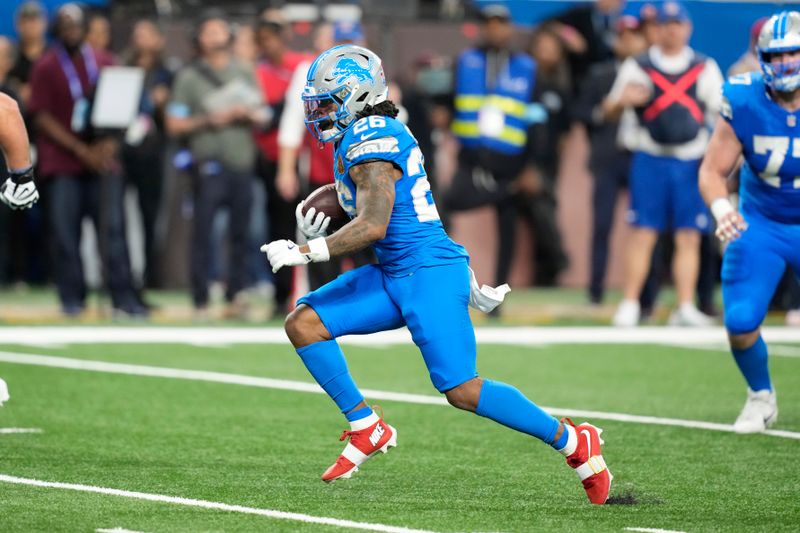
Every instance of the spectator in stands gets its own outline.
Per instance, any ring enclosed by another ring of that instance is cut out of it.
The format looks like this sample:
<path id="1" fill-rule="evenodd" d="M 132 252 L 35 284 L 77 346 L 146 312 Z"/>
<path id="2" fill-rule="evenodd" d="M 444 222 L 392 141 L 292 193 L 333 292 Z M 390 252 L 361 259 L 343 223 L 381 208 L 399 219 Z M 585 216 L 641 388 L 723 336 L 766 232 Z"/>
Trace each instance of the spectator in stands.
<path id="1" fill-rule="evenodd" d="M 614 317 L 614 325 L 633 326 L 638 324 L 641 310 L 638 298 L 650 267 L 652 253 L 660 231 L 668 229 L 674 231 L 675 253 L 673 263 L 673 278 L 676 286 L 678 307 L 669 319 L 673 325 L 711 325 L 711 319 L 699 311 L 693 303 L 700 262 L 699 254 L 701 234 L 709 230 L 709 218 L 697 187 L 697 171 L 709 138 L 709 130 L 720 109 L 722 75 L 715 61 L 687 47 L 692 28 L 687 9 L 680 3 L 669 1 L 660 6 L 658 15 L 659 43 L 640 56 L 626 60 L 620 69 L 609 96 L 606 108 L 610 116 L 618 116 L 626 108 L 635 108 L 639 125 L 637 134 L 627 141 L 633 156 L 630 174 L 631 204 L 629 219 L 634 228 L 628 243 L 624 297 Z"/>
<path id="2" fill-rule="evenodd" d="M 258 48 L 256 44 L 255 32 L 252 24 L 241 24 L 236 26 L 233 49 L 234 56 L 242 63 L 255 66 L 258 56 Z"/>
<path id="3" fill-rule="evenodd" d="M 38 135 L 39 173 L 48 190 L 48 205 L 52 234 L 57 251 L 55 272 L 63 312 L 69 316 L 76 316 L 84 310 L 86 292 L 80 250 L 82 220 L 86 215 L 93 219 L 98 234 L 114 311 L 119 315 L 144 316 L 146 312 L 133 288 L 123 218 L 123 188 L 118 157 L 118 143 L 113 137 L 100 137 L 91 130 L 89 111 L 100 70 L 113 62 L 108 55 L 93 49 L 85 42 L 86 16 L 81 7 L 71 3 L 61 7 L 56 15 L 54 25 L 54 44 L 36 64 L 32 72 L 30 108 Z"/>
<path id="4" fill-rule="evenodd" d="M 592 200 L 593 212 L 593 226 L 591 248 L 591 266 L 589 290 L 589 301 L 595 304 L 602 303 L 604 293 L 609 241 L 619 192 L 626 186 L 630 164 L 630 153 L 619 144 L 619 128 L 631 127 L 630 122 L 621 126 L 619 121 L 607 116 L 603 109 L 603 101 L 611 89 L 622 61 L 628 58 L 637 56 L 646 50 L 647 44 L 640 28 L 639 19 L 630 15 L 624 15 L 617 20 L 617 36 L 614 42 L 615 59 L 594 65 L 589 72 L 574 110 L 574 118 L 586 126 L 589 136 L 591 150 L 589 169 L 594 179 Z"/>
<path id="5" fill-rule="evenodd" d="M 478 47 L 468 49 L 461 54 L 457 63 L 455 82 L 455 115 L 451 128 L 460 143 L 458 169 L 445 199 L 448 210 L 463 210 L 490 203 L 495 204 L 498 217 L 498 231 L 499 249 L 496 273 L 496 285 L 507 282 L 513 256 L 518 212 L 514 193 L 525 188 L 526 184 L 538 182 L 537 169 L 533 160 L 533 139 L 529 131 L 531 127 L 527 115 L 533 96 L 535 77 L 535 63 L 527 54 L 513 51 L 510 47 L 514 32 L 508 9 L 503 5 L 491 4 L 481 10 L 483 42 Z"/>
<path id="6" fill-rule="evenodd" d="M 30 88 L 29 81 L 33 65 L 44 53 L 47 45 L 45 36 L 47 25 L 46 15 L 40 3 L 36 1 L 30 1 L 21 4 L 16 13 L 15 25 L 19 41 L 16 61 L 9 75 L 11 83 L 19 94 L 23 102 L 27 104 L 30 96 Z"/>
<path id="7" fill-rule="evenodd" d="M 99 51 L 110 52 L 111 40 L 111 35 L 110 22 L 107 16 L 100 12 L 94 12 L 89 15 L 88 26 L 86 41 L 91 47 Z"/>
<path id="8" fill-rule="evenodd" d="M 568 259 L 563 249 L 561 234 L 557 221 L 556 184 L 561 156 L 562 143 L 571 126 L 569 111 L 572 99 L 572 87 L 566 59 L 566 50 L 561 35 L 562 28 L 558 24 L 544 23 L 536 30 L 531 38 L 529 50 L 537 65 L 534 98 L 540 114 L 531 132 L 532 160 L 537 172 L 528 174 L 531 178 L 518 192 L 520 212 L 529 220 L 534 237 L 535 283 L 541 286 L 555 286 L 559 275 L 568 265 Z"/>
<path id="9" fill-rule="evenodd" d="M 247 264 L 241 258 L 248 256 L 248 229 L 252 205 L 251 198 L 256 149 L 251 128 L 264 124 L 266 120 L 261 93 L 251 68 L 240 63 L 232 55 L 232 33 L 223 11 L 210 11 L 205 14 L 197 25 L 195 39 L 197 59 L 182 69 L 176 76 L 166 116 L 166 129 L 171 135 L 186 138 L 194 160 L 194 195 L 193 234 L 191 243 L 192 295 L 196 319 L 208 319 L 211 228 L 215 214 L 224 206 L 229 210 L 230 252 L 229 270 L 225 296 L 228 305 L 226 313 L 230 317 L 242 316 L 248 309 L 241 292 L 247 285 Z"/>
<path id="10" fill-rule="evenodd" d="M 658 40 L 659 26 L 657 21 L 658 9 L 655 4 L 649 3 L 644 3 L 639 9 L 638 17 L 640 22 L 641 31 L 647 43 L 648 47 L 656 45 Z"/>
<path id="11" fill-rule="evenodd" d="M 42 189 L 42 200 L 28 210 L 9 212 L 10 222 L 17 230 L 9 234 L 8 245 L 10 249 L 10 280 L 41 284 L 47 281 L 50 249 L 47 236 L 46 205 L 46 189 Z M 26 125 L 32 150 L 35 155 L 35 128 L 27 108 L 30 98 L 30 77 L 33 65 L 44 54 L 46 47 L 45 35 L 47 23 L 46 14 L 40 3 L 31 0 L 20 5 L 16 12 L 15 23 L 18 39 L 18 44 L 13 67 L 7 77 L 7 88 L 12 90 L 18 95 Z M 33 159 L 36 165 L 36 158 L 34 154 Z"/>
<path id="12" fill-rule="evenodd" d="M 268 127 L 257 134 L 256 139 L 260 149 L 258 168 L 258 175 L 265 181 L 267 192 L 267 212 L 269 232 L 269 240 L 296 238 L 295 208 L 299 200 L 299 188 L 283 180 L 278 187 L 277 175 L 279 154 L 278 139 L 278 128 L 285 103 L 286 92 L 293 75 L 299 64 L 310 58 L 306 55 L 289 50 L 287 40 L 287 27 L 283 20 L 270 9 L 257 22 L 255 33 L 260 55 L 256 68 L 256 75 L 263 92 L 263 98 L 272 110 L 272 118 Z M 292 270 L 284 269 L 273 276 L 275 288 L 273 314 L 282 316 L 288 312 L 292 287 Z"/>
<path id="13" fill-rule="evenodd" d="M 569 47 L 570 54 L 569 59 L 572 80 L 576 89 L 582 85 L 585 77 L 591 65 L 608 60 L 613 58 L 613 44 L 615 33 L 616 22 L 619 17 L 625 0 L 596 0 L 588 4 L 583 4 L 570 9 L 554 19 L 577 31 L 581 39 L 569 39 L 567 43 L 577 43 Z"/>
<path id="14" fill-rule="evenodd" d="M 165 38 L 159 26 L 151 20 L 142 19 L 135 24 L 131 35 L 129 47 L 124 54 L 125 65 L 141 68 L 145 76 L 143 90 L 137 119 L 127 132 L 122 154 L 126 178 L 129 185 L 135 188 L 143 224 L 145 265 L 143 284 L 150 289 L 158 286 L 158 262 L 155 235 L 156 222 L 161 202 L 161 196 L 165 167 L 166 136 L 164 130 L 164 114 L 169 99 L 173 73 L 165 64 L 164 54 Z"/>
<path id="15" fill-rule="evenodd" d="M 727 73 L 729 77 L 749 72 L 759 72 L 761 68 L 757 54 L 756 48 L 758 37 L 763 26 L 770 17 L 761 17 L 754 22 L 751 26 L 749 36 L 749 44 L 747 49 L 737 61 L 729 69 Z"/>
<path id="16" fill-rule="evenodd" d="M 279 155 L 275 188 L 285 197 L 303 195 L 320 186 L 332 182 L 333 146 L 328 144 L 320 146 L 307 130 L 304 123 L 304 112 L 301 98 L 311 58 L 307 58 L 296 67 L 286 91 L 284 108 L 280 118 L 278 135 Z M 333 25 L 323 22 L 314 29 L 312 41 L 314 54 L 319 54 L 334 45 L 334 32 Z M 302 179 L 298 174 L 301 153 L 305 150 L 309 156 L 307 176 Z"/>
<path id="17" fill-rule="evenodd" d="M 437 166 L 437 146 L 441 140 L 441 134 L 449 128 L 451 113 L 450 106 L 453 88 L 453 73 L 451 58 L 430 52 L 422 52 L 416 59 L 411 78 L 403 89 L 404 100 L 402 102 L 408 113 L 408 125 L 417 139 L 425 161 L 425 167 L 434 196 L 438 197 L 439 181 L 436 170 Z M 443 209 L 439 211 L 444 220 L 446 213 Z"/>

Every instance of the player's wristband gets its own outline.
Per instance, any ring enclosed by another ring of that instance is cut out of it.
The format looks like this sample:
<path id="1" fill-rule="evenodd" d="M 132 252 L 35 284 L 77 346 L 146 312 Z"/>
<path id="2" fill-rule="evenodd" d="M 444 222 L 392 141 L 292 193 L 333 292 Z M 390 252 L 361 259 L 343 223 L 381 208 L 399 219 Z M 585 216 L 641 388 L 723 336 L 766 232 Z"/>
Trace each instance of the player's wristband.
<path id="1" fill-rule="evenodd" d="M 710 208 L 713 215 L 718 222 L 726 215 L 730 213 L 736 211 L 731 203 L 727 198 L 722 197 L 716 199 L 711 203 Z"/>
<path id="2" fill-rule="evenodd" d="M 34 177 L 33 166 L 24 169 L 14 170 L 12 169 L 8 171 L 9 176 L 13 183 L 17 185 L 21 185 L 33 181 Z"/>
<path id="3" fill-rule="evenodd" d="M 326 240 L 323 236 L 306 242 L 309 248 L 309 253 L 305 255 L 313 262 L 324 262 L 330 260 L 330 255 Z"/>

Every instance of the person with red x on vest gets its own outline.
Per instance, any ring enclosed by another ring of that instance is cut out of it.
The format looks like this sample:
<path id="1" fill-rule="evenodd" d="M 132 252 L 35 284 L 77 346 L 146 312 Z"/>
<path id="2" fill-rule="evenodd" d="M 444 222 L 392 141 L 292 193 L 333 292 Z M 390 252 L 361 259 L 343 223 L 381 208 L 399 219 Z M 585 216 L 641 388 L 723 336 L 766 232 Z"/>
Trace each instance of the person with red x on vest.
<path id="1" fill-rule="evenodd" d="M 716 62 L 687 46 L 693 27 L 687 9 L 678 2 L 668 1 L 660 5 L 656 20 L 658 41 L 641 56 L 627 59 L 621 67 L 603 109 L 634 124 L 620 142 L 633 153 L 629 177 L 631 202 L 628 218 L 634 229 L 627 247 L 624 295 L 612 322 L 618 326 L 637 326 L 641 315 L 639 295 L 650 268 L 653 251 L 660 233 L 668 229 L 674 234 L 675 251 L 672 265 L 678 305 L 669 322 L 674 325 L 694 326 L 711 325 L 711 318 L 701 313 L 693 302 L 699 272 L 701 235 L 709 230 L 710 219 L 697 185 L 698 169 L 710 137 L 711 127 L 719 113 L 723 76 Z"/>

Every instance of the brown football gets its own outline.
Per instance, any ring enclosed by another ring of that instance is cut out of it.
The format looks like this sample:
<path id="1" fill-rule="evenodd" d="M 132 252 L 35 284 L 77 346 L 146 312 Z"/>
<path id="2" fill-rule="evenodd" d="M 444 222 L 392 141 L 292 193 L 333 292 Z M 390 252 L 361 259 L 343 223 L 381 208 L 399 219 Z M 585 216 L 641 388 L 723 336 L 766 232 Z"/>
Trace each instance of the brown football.
<path id="1" fill-rule="evenodd" d="M 318 188 L 309 194 L 305 201 L 301 212 L 305 215 L 310 208 L 315 208 L 317 212 L 323 212 L 332 218 L 328 229 L 329 234 L 337 230 L 350 221 L 350 217 L 346 213 L 339 203 L 338 199 L 338 195 L 335 188 L 335 184 L 331 183 Z"/>

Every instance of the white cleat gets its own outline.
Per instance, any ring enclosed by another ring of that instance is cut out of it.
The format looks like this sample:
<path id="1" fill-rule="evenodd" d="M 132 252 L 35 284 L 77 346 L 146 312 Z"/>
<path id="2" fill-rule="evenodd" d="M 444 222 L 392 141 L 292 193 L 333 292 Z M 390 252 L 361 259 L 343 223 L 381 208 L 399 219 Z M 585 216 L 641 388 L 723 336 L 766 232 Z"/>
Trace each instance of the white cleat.
<path id="1" fill-rule="evenodd" d="M 668 325 L 672 326 L 691 327 L 706 327 L 715 325 L 715 320 L 710 316 L 703 313 L 693 305 L 689 304 L 684 304 L 672 312 L 668 320 Z"/>
<path id="2" fill-rule="evenodd" d="M 612 324 L 616 327 L 636 327 L 639 323 L 641 312 L 640 305 L 637 300 L 623 300 L 619 305 L 612 320 Z"/>
<path id="3" fill-rule="evenodd" d="M 747 399 L 744 406 L 733 427 L 736 432 L 741 434 L 762 432 L 773 425 L 777 421 L 778 411 L 775 391 L 764 390 L 758 391 L 754 391 L 748 388 L 747 395 Z"/>

